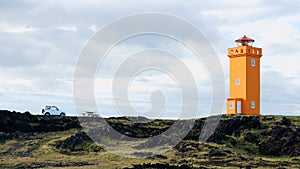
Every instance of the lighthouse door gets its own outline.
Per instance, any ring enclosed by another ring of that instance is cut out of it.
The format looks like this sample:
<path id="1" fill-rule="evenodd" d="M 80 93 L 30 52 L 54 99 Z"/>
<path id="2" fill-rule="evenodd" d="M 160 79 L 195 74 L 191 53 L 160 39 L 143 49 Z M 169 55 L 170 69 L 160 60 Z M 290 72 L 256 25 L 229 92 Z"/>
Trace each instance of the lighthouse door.
<path id="1" fill-rule="evenodd" d="M 237 101 L 237 114 L 241 114 L 241 107 L 242 109 L 241 101 Z"/>

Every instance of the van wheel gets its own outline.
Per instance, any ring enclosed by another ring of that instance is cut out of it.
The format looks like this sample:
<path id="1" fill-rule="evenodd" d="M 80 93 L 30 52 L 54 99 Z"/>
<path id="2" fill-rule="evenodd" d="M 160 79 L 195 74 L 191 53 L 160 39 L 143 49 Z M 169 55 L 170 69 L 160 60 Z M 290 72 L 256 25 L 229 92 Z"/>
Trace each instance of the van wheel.
<path id="1" fill-rule="evenodd" d="M 60 115 L 62 117 L 66 116 L 64 115 L 66 114 L 62 112 Z"/>
<path id="2" fill-rule="evenodd" d="M 50 114 L 51 113 L 47 112 L 46 111 L 45 116 L 49 117 L 47 116 L 50 116 Z"/>

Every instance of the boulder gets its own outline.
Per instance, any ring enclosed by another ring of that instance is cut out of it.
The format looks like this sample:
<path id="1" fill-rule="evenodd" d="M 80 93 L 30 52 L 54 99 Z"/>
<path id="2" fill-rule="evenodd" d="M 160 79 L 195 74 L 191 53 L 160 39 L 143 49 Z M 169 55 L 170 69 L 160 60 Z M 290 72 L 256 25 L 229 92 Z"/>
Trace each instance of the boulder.
<path id="1" fill-rule="evenodd" d="M 245 136 L 244 135 L 244 140 L 251 143 L 258 143 L 258 137 L 250 132 L 247 132 Z"/>
<path id="2" fill-rule="evenodd" d="M 289 127 L 276 125 L 277 126 L 273 126 L 271 130 L 267 132 L 266 137 L 263 141 L 258 144 L 260 153 L 264 155 L 269 155 L 278 156 L 285 155 L 296 156 L 300 155 L 300 141 L 299 143 L 300 137 L 300 133 L 296 131 L 294 131 L 290 128 Z"/>
<path id="3" fill-rule="evenodd" d="M 291 121 L 285 117 L 282 117 L 281 121 L 278 123 L 281 125 L 290 126 L 291 125 Z"/>
<path id="4" fill-rule="evenodd" d="M 226 156 L 226 153 L 224 151 L 216 149 L 211 149 L 207 155 L 209 156 L 207 157 L 217 157 Z"/>

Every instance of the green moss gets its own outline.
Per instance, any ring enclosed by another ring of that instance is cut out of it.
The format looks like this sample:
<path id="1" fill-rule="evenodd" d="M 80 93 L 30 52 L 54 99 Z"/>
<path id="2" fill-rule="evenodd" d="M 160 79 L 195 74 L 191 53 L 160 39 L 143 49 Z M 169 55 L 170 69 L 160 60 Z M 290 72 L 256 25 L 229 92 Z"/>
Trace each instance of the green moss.
<path id="1" fill-rule="evenodd" d="M 238 168 L 250 165 L 255 168 L 278 168 L 283 164 L 291 168 L 300 168 L 299 160 L 300 156 L 296 157 L 282 156 L 264 156 L 259 153 L 258 145 L 244 141 L 244 136 L 249 132 L 257 136 L 259 142 L 265 141 L 272 136 L 263 136 L 264 130 L 270 130 L 270 128 L 265 129 L 246 129 L 241 131 L 240 137 L 234 137 L 227 134 L 223 144 L 218 144 L 210 142 L 200 143 L 196 140 L 183 140 L 182 143 L 186 144 L 187 151 L 180 152 L 175 148 L 171 149 L 163 154 L 164 158 L 152 157 L 154 158 L 132 158 L 120 156 L 103 150 L 99 145 L 91 141 L 84 140 L 65 152 L 58 149 L 55 146 L 57 142 L 65 140 L 80 131 L 79 129 L 73 129 L 65 131 L 42 133 L 35 133 L 25 138 L 13 139 L 0 144 L 0 153 L 7 152 L 11 152 L 0 156 L 0 168 L 13 168 L 23 165 L 30 166 L 33 164 L 45 164 L 44 168 L 53 168 L 53 165 L 65 164 L 70 166 L 54 168 L 114 168 L 130 167 L 134 164 L 153 163 L 151 164 L 160 163 L 170 164 L 178 166 L 184 164 L 195 167 L 220 168 Z M 159 130 L 170 126 L 175 121 L 169 120 L 156 120 L 142 125 L 147 129 L 155 129 Z M 274 116 L 275 120 L 264 121 L 260 120 L 262 126 L 271 127 L 281 120 L 283 116 Z M 226 156 L 218 157 L 208 157 L 207 154 L 212 149 L 217 149 L 226 153 Z M 295 130 L 295 126 L 300 125 L 300 117 L 286 117 L 292 121 L 292 130 Z M 133 122 L 122 119 L 111 119 L 116 123 L 123 123 L 129 127 L 133 127 Z M 103 143 L 113 145 L 120 144 L 108 137 L 101 137 Z M 129 142 L 121 145 L 129 149 L 128 155 L 134 153 L 136 149 L 131 148 L 133 143 Z M 76 162 L 83 162 L 87 165 L 80 166 L 76 166 Z M 23 154 L 34 147 L 37 148 L 33 150 L 27 155 Z M 151 149 L 143 151 L 151 152 Z M 35 126 L 34 122 L 29 125 Z M 296 141 L 300 142 L 299 138 Z M 138 131 L 143 132 L 143 130 Z M 143 133 L 138 133 L 142 135 Z"/>

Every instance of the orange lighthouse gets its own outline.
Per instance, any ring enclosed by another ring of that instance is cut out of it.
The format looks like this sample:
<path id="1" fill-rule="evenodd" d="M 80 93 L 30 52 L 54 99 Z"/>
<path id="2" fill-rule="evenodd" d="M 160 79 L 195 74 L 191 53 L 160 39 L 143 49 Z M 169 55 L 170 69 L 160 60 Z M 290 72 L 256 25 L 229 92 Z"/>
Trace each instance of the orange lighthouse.
<path id="1" fill-rule="evenodd" d="M 253 47 L 252 44 L 255 41 L 245 35 L 245 36 L 234 41 L 238 43 L 238 47 L 228 48 L 228 56 L 230 60 L 230 96 L 227 100 L 227 114 L 237 114 L 256 115 L 260 114 L 260 59 L 262 55 L 262 48 Z"/>

